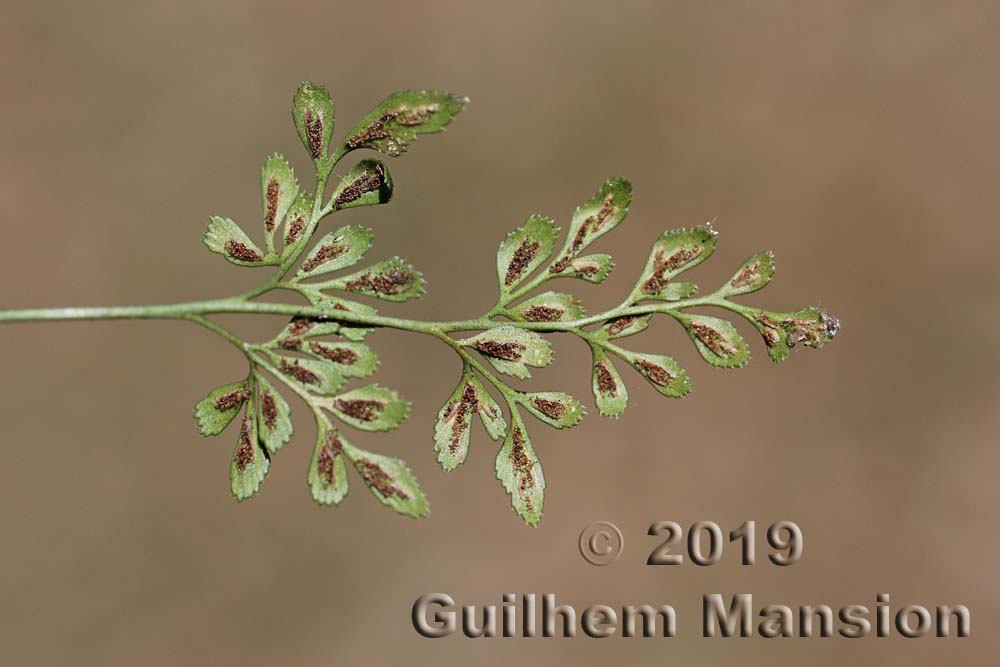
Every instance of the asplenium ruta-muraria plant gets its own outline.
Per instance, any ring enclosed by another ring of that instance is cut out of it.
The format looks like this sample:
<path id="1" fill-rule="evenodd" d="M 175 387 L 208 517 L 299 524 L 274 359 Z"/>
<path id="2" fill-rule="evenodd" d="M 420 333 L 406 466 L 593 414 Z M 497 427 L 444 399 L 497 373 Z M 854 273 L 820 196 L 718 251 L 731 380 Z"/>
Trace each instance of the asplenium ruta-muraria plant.
<path id="1" fill-rule="evenodd" d="M 775 272 L 770 252 L 753 255 L 718 289 L 702 297 L 696 285 L 679 278 L 712 255 L 718 237 L 710 225 L 667 231 L 657 239 L 631 291 L 618 306 L 589 316 L 573 295 L 540 287 L 571 278 L 600 284 L 614 268 L 610 255 L 590 252 L 590 246 L 625 220 L 631 199 L 631 184 L 621 177 L 608 180 L 572 214 L 563 243 L 553 219 L 535 214 L 504 238 L 497 253 L 498 299 L 484 314 L 473 319 L 438 322 L 408 320 L 381 315 L 359 296 L 397 303 L 418 298 L 425 292 L 422 275 L 403 259 L 393 256 L 356 269 L 372 246 L 372 231 L 362 226 L 338 223 L 322 233 L 319 226 L 327 217 L 350 218 L 349 208 L 387 203 L 395 187 L 386 164 L 369 156 L 333 172 L 349 154 L 365 149 L 398 158 L 419 135 L 442 131 L 468 101 L 442 91 L 409 91 L 392 94 L 335 143 L 334 105 L 323 86 L 305 82 L 294 95 L 292 114 L 297 133 L 312 161 L 316 181 L 312 193 L 301 186 L 288 162 L 280 154 L 266 158 L 261 173 L 261 219 L 253 236 L 230 218 L 212 216 L 203 240 L 207 247 L 237 266 L 272 269 L 260 287 L 230 298 L 171 305 L 2 311 L 0 321 L 130 318 L 172 318 L 192 321 L 222 336 L 242 352 L 248 362 L 247 375 L 218 386 L 196 405 L 194 415 L 202 435 L 218 436 L 235 420 L 236 442 L 230 465 L 231 491 L 239 501 L 254 496 L 267 475 L 272 459 L 293 435 L 292 415 L 283 391 L 297 395 L 312 413 L 318 432 L 306 478 L 314 500 L 323 505 L 338 505 L 348 493 L 350 467 L 380 502 L 407 516 L 420 517 L 429 513 L 429 502 L 405 462 L 360 448 L 343 435 L 342 426 L 367 432 L 395 430 L 409 414 L 410 404 L 392 390 L 374 383 L 347 388 L 347 383 L 373 375 L 377 357 L 365 341 L 377 329 L 387 327 L 431 335 L 449 346 L 463 362 L 457 385 L 438 413 L 432 441 L 439 464 L 450 472 L 467 459 L 473 420 L 478 416 L 490 438 L 501 441 L 496 457 L 496 476 L 512 500 L 515 513 L 534 526 L 542 516 L 545 478 L 525 421 L 529 416 L 557 429 L 577 426 L 586 411 L 579 400 L 561 391 L 526 391 L 511 386 L 504 376 L 527 380 L 532 367 L 546 366 L 553 358 L 548 333 L 570 333 L 585 342 L 592 352 L 591 389 L 599 414 L 617 417 L 625 410 L 629 396 L 620 369 L 627 365 L 662 395 L 679 399 L 692 389 L 688 374 L 668 355 L 627 349 L 624 340 L 646 329 L 653 315 L 667 315 L 684 327 L 704 361 L 719 368 L 741 368 L 750 358 L 749 346 L 729 321 L 691 311 L 710 306 L 748 320 L 761 335 L 771 360 L 781 362 L 795 347 L 821 347 L 836 335 L 840 324 L 817 307 L 781 313 L 742 304 L 731 299 L 764 288 Z M 214 313 L 259 313 L 291 316 L 289 323 L 270 340 L 251 343 L 206 318 Z M 279 288 L 299 294 L 309 305 L 292 305 L 259 300 Z"/>

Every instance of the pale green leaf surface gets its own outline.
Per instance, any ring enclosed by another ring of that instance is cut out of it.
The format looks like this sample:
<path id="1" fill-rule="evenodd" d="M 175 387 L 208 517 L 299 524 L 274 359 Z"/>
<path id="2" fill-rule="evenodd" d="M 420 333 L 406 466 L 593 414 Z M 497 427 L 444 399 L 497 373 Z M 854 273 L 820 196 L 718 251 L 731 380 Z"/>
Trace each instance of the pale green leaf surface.
<path id="1" fill-rule="evenodd" d="M 381 455 L 356 448 L 343 441 L 343 449 L 372 493 L 379 501 L 401 514 L 416 518 L 426 517 L 430 512 L 430 505 L 411 470 L 403 460 Z"/>
<path id="2" fill-rule="evenodd" d="M 570 428 L 577 425 L 583 418 L 586 413 L 584 406 L 575 398 L 565 392 L 546 391 L 521 394 L 517 400 L 534 416 L 545 423 L 557 429 Z"/>
<path id="3" fill-rule="evenodd" d="M 258 422 L 259 438 L 269 453 L 274 454 L 286 443 L 290 440 L 293 434 L 293 426 L 291 418 L 289 405 L 285 399 L 262 374 L 256 373 L 255 378 L 257 393 L 258 413 L 257 418 Z"/>
<path id="4" fill-rule="evenodd" d="M 332 135 L 335 115 L 333 102 L 326 88 L 319 84 L 304 81 L 299 87 L 293 99 L 293 121 L 299 137 L 307 151 L 314 160 L 325 159 Z"/>
<path id="5" fill-rule="evenodd" d="M 524 379 L 531 377 L 527 367 L 544 367 L 552 361 L 552 352 L 550 343 L 538 333 L 513 326 L 501 326 L 483 332 L 471 338 L 462 341 L 463 345 L 474 347 L 501 373 Z"/>
<path id="6" fill-rule="evenodd" d="M 342 227 L 334 232 L 328 233 L 318 241 L 306 256 L 297 274 L 298 279 L 317 276 L 349 267 L 357 263 L 370 249 L 373 236 L 371 230 L 365 227 L 356 225 Z"/>
<path id="7" fill-rule="evenodd" d="M 392 257 L 360 271 L 317 285 L 324 290 L 339 290 L 395 302 L 402 302 L 419 298 L 424 294 L 424 280 L 422 274 L 400 257 Z"/>
<path id="8" fill-rule="evenodd" d="M 420 134 L 441 132 L 465 106 L 469 100 L 445 92 L 420 90 L 416 91 L 403 91 L 392 94 L 375 108 L 347 133 L 344 143 L 344 150 L 368 148 L 393 157 L 400 156 Z"/>
<path id="9" fill-rule="evenodd" d="M 378 160 L 366 159 L 361 161 L 346 174 L 332 192 L 330 198 L 333 210 L 339 210 L 356 207 L 384 204 L 391 199 L 393 192 L 393 184 L 388 169 Z"/>
<path id="10" fill-rule="evenodd" d="M 615 353 L 625 360 L 651 384 L 662 395 L 675 398 L 686 396 L 691 390 L 691 383 L 687 374 L 672 357 L 662 355 L 637 353 L 619 348 L 614 348 Z"/>
<path id="11" fill-rule="evenodd" d="M 510 309 L 512 318 L 519 321 L 538 322 L 571 321 L 584 317 L 585 311 L 579 302 L 571 295 L 549 291 L 531 298 L 515 306 Z"/>
<path id="12" fill-rule="evenodd" d="M 619 225 L 626 217 L 632 194 L 632 187 L 629 181 L 623 178 L 614 178 L 605 182 L 594 196 L 587 202 L 576 209 L 572 217 L 565 245 L 549 269 L 550 273 L 560 273 L 566 270 L 579 253 L 599 238 Z"/>
<path id="13" fill-rule="evenodd" d="M 592 347 L 593 358 L 592 379 L 592 390 L 599 413 L 603 416 L 620 416 L 627 407 L 628 399 L 628 393 L 627 388 L 617 369 L 603 349 Z"/>
<path id="14" fill-rule="evenodd" d="M 683 313 L 673 313 L 674 317 L 684 326 L 703 359 L 714 366 L 722 368 L 737 368 L 746 365 L 750 359 L 750 351 L 746 342 L 733 325 L 727 320 L 700 315 L 691 315 Z"/>
<path id="15" fill-rule="evenodd" d="M 396 428 L 409 416 L 410 402 L 400 398 L 396 391 L 378 385 L 372 384 L 352 390 L 332 398 L 323 404 L 341 420 L 358 429 L 368 431 L 388 431 Z"/>
<path id="16" fill-rule="evenodd" d="M 246 500 L 256 494 L 270 467 L 270 460 L 259 442 L 255 416 L 255 407 L 252 396 L 248 401 L 246 414 L 242 421 L 230 468 L 231 492 L 238 501 Z"/>
<path id="17" fill-rule="evenodd" d="M 194 409 L 194 416 L 200 432 L 204 436 L 212 436 L 220 434 L 233 420 L 249 397 L 249 390 L 247 380 L 227 384 L 212 390 L 206 397 L 197 403 Z"/>
<path id="18" fill-rule="evenodd" d="M 217 216 L 212 216 L 203 237 L 203 243 L 213 252 L 224 256 L 228 261 L 241 266 L 262 266 L 275 263 L 270 261 L 266 262 L 264 254 L 260 249 L 238 225 L 230 219 Z"/>
<path id="19" fill-rule="evenodd" d="M 760 290 L 770 282 L 775 272 L 775 261 L 773 253 L 766 251 L 753 256 L 747 260 L 717 293 L 719 296 L 726 297 L 750 293 Z"/>
<path id="20" fill-rule="evenodd" d="M 551 219 L 533 214 L 524 225 L 509 233 L 499 247 L 497 255 L 497 269 L 501 295 L 504 300 L 533 272 L 549 257 L 552 252 L 558 231 Z"/>
<path id="21" fill-rule="evenodd" d="M 607 254 L 593 254 L 580 257 L 573 260 L 561 271 L 553 273 L 553 277 L 565 277 L 581 279 L 596 284 L 602 283 L 614 269 L 615 265 L 612 257 Z"/>
<path id="22" fill-rule="evenodd" d="M 262 204 L 263 208 L 265 232 L 268 248 L 273 250 L 273 238 L 276 228 L 281 225 L 298 195 L 299 185 L 292 168 L 286 160 L 280 155 L 276 154 L 268 157 L 261 171 Z"/>
<path id="23" fill-rule="evenodd" d="M 665 232 L 654 244 L 644 269 L 631 297 L 632 302 L 645 299 L 664 298 L 664 292 L 672 279 L 681 273 L 701 263 L 711 255 L 716 245 L 716 232 L 708 225 L 687 229 L 682 229 Z"/>
<path id="24" fill-rule="evenodd" d="M 528 524 L 534 527 L 538 525 L 543 513 L 545 479 L 540 462 L 532 446 L 522 420 L 515 409 L 512 415 L 512 421 L 507 436 L 496 457 L 495 468 L 497 478 L 503 487 L 511 497 L 513 510 Z"/>
<path id="25" fill-rule="evenodd" d="M 340 434 L 324 420 L 317 420 L 317 438 L 307 475 L 307 479 L 313 499 L 320 505 L 338 505 L 348 493 L 348 481 L 342 441 Z"/>
<path id="26" fill-rule="evenodd" d="M 344 378 L 335 365 L 325 360 L 310 358 L 295 358 L 286 356 L 274 355 L 274 359 L 279 373 L 310 393 L 325 396 L 335 394 L 344 385 Z"/>

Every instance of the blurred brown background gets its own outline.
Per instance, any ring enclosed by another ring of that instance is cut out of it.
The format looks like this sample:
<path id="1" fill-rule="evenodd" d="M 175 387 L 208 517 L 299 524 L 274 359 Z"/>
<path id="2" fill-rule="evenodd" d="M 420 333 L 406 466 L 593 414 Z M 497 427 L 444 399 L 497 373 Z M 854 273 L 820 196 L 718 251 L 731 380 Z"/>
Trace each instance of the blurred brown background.
<path id="1" fill-rule="evenodd" d="M 227 214 L 252 228 L 259 218 L 258 169 L 267 152 L 282 151 L 308 174 L 290 119 L 290 95 L 304 77 L 324 82 L 335 95 L 340 133 L 391 90 L 440 87 L 472 97 L 470 107 L 443 136 L 425 137 L 390 165 L 398 187 L 391 206 L 343 214 L 376 229 L 376 256 L 404 254 L 426 273 L 431 291 L 423 302 L 383 310 L 441 320 L 478 314 L 494 300 L 493 252 L 504 233 L 535 211 L 566 219 L 606 177 L 632 178 L 637 195 L 627 224 L 599 244 L 619 265 L 604 287 L 573 286 L 592 310 L 618 303 L 661 230 L 718 218 L 720 249 L 693 277 L 706 289 L 727 278 L 747 255 L 770 247 L 778 256 L 776 283 L 748 301 L 786 309 L 820 302 L 844 320 L 841 338 L 822 352 L 804 351 L 774 368 L 755 337 L 755 364 L 737 373 L 701 364 L 682 331 L 663 322 L 639 339 L 643 349 L 673 352 L 694 377 L 695 394 L 680 402 L 664 400 L 631 375 L 632 403 L 621 421 L 590 417 L 574 432 L 531 428 L 549 482 L 545 518 L 537 531 L 520 525 L 492 474 L 495 447 L 477 430 L 468 464 L 447 476 L 435 465 L 430 436 L 434 415 L 457 379 L 457 359 L 433 340 L 386 331 L 370 339 L 384 360 L 378 380 L 414 399 L 414 416 L 395 434 L 356 436 L 358 444 L 408 459 L 432 500 L 433 516 L 417 523 L 384 510 L 357 482 L 339 510 L 314 507 L 304 482 L 313 428 L 297 402 L 298 438 L 278 456 L 260 496 L 241 506 L 230 499 L 227 478 L 233 435 L 203 441 L 190 420 L 191 407 L 208 389 L 243 373 L 243 361 L 226 343 L 191 325 L 166 321 L 2 326 L 4 463 L 0 468 L 0 665 L 413 664 L 643 664 L 984 664 L 998 649 L 997 412 L 996 279 L 1000 13 L 995 3 L 573 3 L 66 2 L 8 5 L 0 29 L 3 308 L 182 301 L 236 293 L 261 278 L 208 253 L 198 242 L 209 213 Z M 501 592 L 551 592 L 576 605 L 671 602 L 680 614 L 680 638 L 665 640 L 426 640 L 410 627 L 410 605 L 419 594 L 444 590 L 463 603 L 498 603 Z M 876 592 L 891 592 L 894 603 L 964 603 L 973 610 L 973 638 L 965 640 L 701 640 L 700 595 L 753 591 L 756 604 L 873 604 Z M 718 521 L 727 531 L 743 521 L 795 520 L 805 531 L 806 554 L 795 567 L 739 567 L 735 548 L 715 568 L 643 566 L 653 542 L 644 529 L 659 519 Z M 576 553 L 579 529 L 598 518 L 616 521 L 626 533 L 626 554 L 612 567 L 594 569 Z M 557 337 L 558 361 L 534 385 L 567 389 L 590 401 L 586 350 L 578 341 Z M 268 336 L 281 321 L 228 319 L 253 337 Z"/>

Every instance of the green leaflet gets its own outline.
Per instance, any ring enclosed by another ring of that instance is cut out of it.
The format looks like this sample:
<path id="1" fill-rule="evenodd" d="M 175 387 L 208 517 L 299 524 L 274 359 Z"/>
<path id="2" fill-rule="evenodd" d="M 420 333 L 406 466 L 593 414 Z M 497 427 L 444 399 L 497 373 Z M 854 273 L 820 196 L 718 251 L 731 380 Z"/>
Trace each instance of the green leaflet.
<path id="1" fill-rule="evenodd" d="M 299 87 L 293 99 L 293 121 L 299 137 L 310 156 L 316 161 L 326 157 L 334 126 L 334 105 L 326 88 L 316 83 L 304 82 Z"/>
<path id="2" fill-rule="evenodd" d="M 800 311 L 788 313 L 779 313 L 756 309 L 747 309 L 741 314 L 753 324 L 762 335 L 770 357 L 776 363 L 783 361 L 794 348 L 798 345 L 819 349 L 836 336 L 840 329 L 840 321 L 830 316 L 822 308 L 812 307 Z"/>
<path id="3" fill-rule="evenodd" d="M 557 429 L 570 428 L 577 425 L 582 419 L 586 413 L 584 406 L 577 399 L 564 392 L 546 391 L 520 394 L 516 400 L 537 418 L 547 424 Z"/>
<path id="4" fill-rule="evenodd" d="M 617 227 L 626 217 L 632 194 L 631 182 L 623 178 L 614 178 L 605 182 L 595 195 L 587 202 L 576 209 L 572 217 L 565 244 L 557 259 L 549 268 L 550 273 L 556 274 L 564 272 L 580 252 L 602 236 Z"/>
<path id="5" fill-rule="evenodd" d="M 509 233 L 501 244 L 497 256 L 497 268 L 501 297 L 505 301 L 515 289 L 548 258 L 552 251 L 559 231 L 551 219 L 533 214 L 524 225 Z"/>
<path id="6" fill-rule="evenodd" d="M 593 254 L 574 259 L 561 271 L 553 274 L 552 277 L 566 277 L 582 279 L 595 284 L 601 284 L 613 270 L 615 265 L 612 257 L 607 254 Z"/>
<path id="7" fill-rule="evenodd" d="M 283 260 L 295 253 L 302 244 L 308 240 L 307 234 L 309 221 L 311 217 L 314 203 L 314 198 L 310 193 L 300 192 L 294 201 L 284 217 L 282 237 L 283 245 L 281 256 Z"/>
<path id="8" fill-rule="evenodd" d="M 265 236 L 269 252 L 273 251 L 274 247 L 273 238 L 275 230 L 284 220 L 287 213 L 298 196 L 299 185 L 292 168 L 282 155 L 275 154 L 268 157 L 261 171 L 262 202 L 264 217 Z"/>
<path id="9" fill-rule="evenodd" d="M 310 340 L 302 342 L 300 350 L 316 358 L 328 361 L 346 378 L 357 378 L 366 377 L 374 373 L 378 365 L 378 359 L 374 352 L 365 344 L 358 342 L 331 342 Z"/>
<path id="10" fill-rule="evenodd" d="M 540 322 L 571 321 L 582 318 L 585 312 L 579 302 L 571 295 L 549 291 L 531 298 L 509 309 L 511 317 L 517 321 Z"/>
<path id="11" fill-rule="evenodd" d="M 473 416 L 479 408 L 480 397 L 485 391 L 467 366 L 456 388 L 438 413 L 434 433 L 434 448 L 439 464 L 447 471 L 452 471 L 467 459 Z"/>
<path id="12" fill-rule="evenodd" d="M 325 407 L 335 414 L 339 419 L 356 428 L 367 431 L 387 431 L 397 428 L 409 415 L 410 403 L 400 398 L 396 391 L 373 384 L 358 388 L 337 396 L 324 403 Z"/>
<path id="13" fill-rule="evenodd" d="M 630 297 L 631 303 L 645 299 L 664 298 L 664 293 L 673 277 L 701 263 L 711 255 L 716 245 L 716 233 L 708 224 L 690 229 L 681 229 L 666 232 L 655 242 L 642 274 Z"/>
<path id="14" fill-rule="evenodd" d="M 331 194 L 330 201 L 333 210 L 339 210 L 356 207 L 383 204 L 391 199 L 393 192 L 393 183 L 388 170 L 379 160 L 366 159 L 361 161 L 347 173 Z"/>
<path id="15" fill-rule="evenodd" d="M 308 472 L 307 479 L 313 499 L 320 505 L 338 505 L 348 493 L 348 482 L 341 435 L 324 419 L 317 419 L 317 437 Z"/>
<path id="16" fill-rule="evenodd" d="M 301 279 L 320 275 L 352 266 L 358 262 L 370 249 L 373 236 L 371 230 L 362 226 L 344 226 L 334 232 L 329 233 L 316 243 L 303 261 L 295 279 Z"/>
<path id="17" fill-rule="evenodd" d="M 206 397 L 197 403 L 194 409 L 194 416 L 200 432 L 204 436 L 214 436 L 220 434 L 233 420 L 249 397 L 249 387 L 246 379 L 238 382 L 227 384 L 212 390 Z"/>
<path id="18" fill-rule="evenodd" d="M 240 502 L 253 496 L 259 489 L 260 485 L 269 471 L 270 460 L 258 441 L 254 402 L 252 396 L 248 401 L 246 412 L 242 422 L 230 468 L 231 490 L 234 497 Z"/>
<path id="19" fill-rule="evenodd" d="M 336 317 L 338 312 L 350 312 L 358 314 L 374 315 L 378 310 L 369 305 L 324 294 L 317 289 L 303 289 L 303 293 L 309 300 L 311 305 L 323 309 L 328 312 L 330 317 Z M 348 340 L 355 341 L 362 341 L 374 330 L 373 328 L 341 323 L 337 330 L 337 334 Z"/>
<path id="20" fill-rule="evenodd" d="M 637 353 L 614 347 L 613 351 L 632 366 L 638 372 L 662 395 L 674 398 L 679 398 L 688 394 L 691 389 L 690 379 L 687 374 L 671 356 Z"/>
<path id="21" fill-rule="evenodd" d="M 277 355 L 272 355 L 279 373 L 310 393 L 323 396 L 335 394 L 344 385 L 344 377 L 333 364 L 325 360 L 307 358 L 303 359 Z"/>
<path id="22" fill-rule="evenodd" d="M 343 146 L 344 151 L 367 148 L 395 157 L 406 151 L 408 146 L 420 134 L 441 132 L 465 106 L 469 100 L 440 91 L 403 91 L 392 94 L 361 120 L 346 136 Z"/>
<path id="23" fill-rule="evenodd" d="M 401 302 L 419 298 L 424 294 L 424 280 L 422 274 L 400 257 L 392 257 L 355 273 L 316 285 L 319 289 L 330 290 L 340 290 L 373 297 L 388 301 Z"/>
<path id="24" fill-rule="evenodd" d="M 775 262 L 773 253 L 766 251 L 753 256 L 746 261 L 726 284 L 716 292 L 718 296 L 726 297 L 750 293 L 761 289 L 767 285 L 773 277 L 775 269 Z"/>
<path id="25" fill-rule="evenodd" d="M 603 349 L 592 346 L 593 363 L 592 372 L 592 389 L 596 404 L 601 415 L 619 417 L 627 407 L 628 397 L 627 388 L 614 364 Z"/>
<path id="26" fill-rule="evenodd" d="M 529 525 L 536 527 L 541 518 L 543 511 L 545 480 L 541 465 L 533 449 L 520 416 L 515 409 L 511 416 L 512 421 L 505 440 L 497 455 L 495 463 L 496 476 L 511 498 L 514 511 Z"/>
<path id="27" fill-rule="evenodd" d="M 416 518 L 426 517 L 430 512 L 429 503 L 413 474 L 405 462 L 400 459 L 384 456 L 356 448 L 342 440 L 343 450 L 374 496 L 381 502 L 401 514 Z"/>
<path id="28" fill-rule="evenodd" d="M 605 322 L 597 332 L 606 340 L 611 340 L 631 336 L 640 333 L 648 328 L 652 315 L 628 315 L 614 318 Z"/>
<path id="29" fill-rule="evenodd" d="M 492 396 L 480 385 L 478 413 L 485 429 L 489 437 L 494 441 L 503 437 L 507 429 L 507 425 L 499 405 Z"/>
<path id="30" fill-rule="evenodd" d="M 255 379 L 258 405 L 257 424 L 260 441 L 270 454 L 274 454 L 286 443 L 290 440 L 293 433 L 293 426 L 290 414 L 290 409 L 284 397 L 266 379 L 261 373 L 255 373 Z"/>
<path id="31" fill-rule="evenodd" d="M 501 410 L 495 401 L 472 371 L 466 366 L 457 387 L 438 413 L 434 434 L 435 447 L 438 462 L 447 471 L 453 470 L 467 459 L 473 415 L 478 413 L 489 436 L 495 440 L 503 436 L 506 426 Z"/>
<path id="32" fill-rule="evenodd" d="M 228 261 L 241 266 L 262 266 L 274 264 L 273 258 L 265 258 L 264 254 L 235 222 L 227 218 L 212 216 L 203 237 L 203 242 L 212 252 L 223 255 Z"/>
<path id="33" fill-rule="evenodd" d="M 750 359 L 750 352 L 747 343 L 730 322 L 722 319 L 700 315 L 690 315 L 682 313 L 673 313 L 673 315 L 685 328 L 704 360 L 713 365 L 722 368 L 737 368 L 746 365 Z"/>
<path id="34" fill-rule="evenodd" d="M 693 297 L 698 291 L 698 286 L 691 282 L 670 282 L 663 287 L 659 294 L 659 298 L 669 302 L 684 300 Z"/>
<path id="35" fill-rule="evenodd" d="M 304 339 L 335 335 L 339 332 L 341 325 L 335 321 L 329 321 L 317 318 L 301 317 L 294 317 L 274 340 L 278 347 L 291 350 L 299 350 Z"/>
<path id="36" fill-rule="evenodd" d="M 511 326 L 501 326 L 483 332 L 471 338 L 461 341 L 463 345 L 473 347 L 482 354 L 499 372 L 523 379 L 531 377 L 527 366 L 540 367 L 548 365 L 552 359 L 552 353 L 550 343 L 538 333 Z"/>

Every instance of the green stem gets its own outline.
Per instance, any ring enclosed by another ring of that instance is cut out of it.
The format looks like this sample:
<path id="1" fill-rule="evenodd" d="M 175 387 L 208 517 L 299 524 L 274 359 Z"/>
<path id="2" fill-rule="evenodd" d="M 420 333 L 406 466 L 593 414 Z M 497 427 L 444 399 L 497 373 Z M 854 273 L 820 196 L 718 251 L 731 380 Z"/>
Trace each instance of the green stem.
<path id="1" fill-rule="evenodd" d="M 719 307 L 741 313 L 747 308 L 724 299 L 712 296 L 674 302 L 619 306 L 607 311 L 571 321 L 545 322 L 518 322 L 498 321 L 485 317 L 463 320 L 429 322 L 338 310 L 304 305 L 249 301 L 247 294 L 232 298 L 163 305 L 112 307 L 80 307 L 13 310 L 0 311 L 0 323 L 9 322 L 85 320 L 126 319 L 176 319 L 196 321 L 204 326 L 203 317 L 212 314 L 263 314 L 323 318 L 355 325 L 398 329 L 433 335 L 450 332 L 483 330 L 506 326 L 541 332 L 570 331 L 622 316 L 656 313 L 670 313 L 695 307 L 710 306 Z"/>

